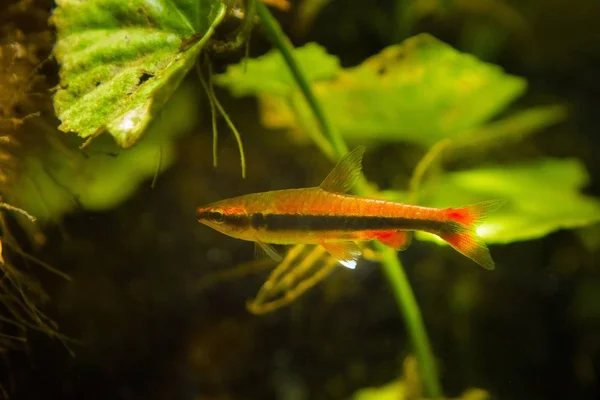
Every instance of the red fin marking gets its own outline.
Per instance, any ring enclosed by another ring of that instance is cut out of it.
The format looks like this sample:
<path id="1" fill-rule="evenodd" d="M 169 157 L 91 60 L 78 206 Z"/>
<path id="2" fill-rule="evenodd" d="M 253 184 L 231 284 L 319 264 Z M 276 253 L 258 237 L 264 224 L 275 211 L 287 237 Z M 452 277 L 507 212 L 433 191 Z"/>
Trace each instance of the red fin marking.
<path id="1" fill-rule="evenodd" d="M 499 208 L 504 202 L 496 200 L 492 200 L 490 201 L 481 202 L 460 208 L 448 208 L 446 211 L 446 217 L 451 220 L 472 229 L 471 225 L 476 225 L 480 224 L 487 214 Z"/>
<path id="2" fill-rule="evenodd" d="M 456 209 L 451 208 L 447 210 L 447 214 L 448 222 L 445 233 L 440 234 L 440 237 L 450 244 L 452 247 L 484 268 L 490 270 L 495 268 L 494 262 L 485 243 L 476 233 L 476 228 L 484 219 L 487 214 L 501 206 L 503 202 L 497 201 L 487 201 Z"/>
<path id="3" fill-rule="evenodd" d="M 487 247 L 481 238 L 478 237 L 475 232 L 465 231 L 461 233 L 453 233 L 441 235 L 441 238 L 448 242 L 452 247 L 484 268 L 490 270 L 495 268 L 494 262 Z"/>
<path id="4" fill-rule="evenodd" d="M 383 244 L 389 247 L 393 248 L 397 250 L 402 250 L 406 249 L 409 245 L 411 241 L 411 236 L 409 232 L 405 231 L 393 231 L 381 233 L 376 236 L 376 239 Z"/>

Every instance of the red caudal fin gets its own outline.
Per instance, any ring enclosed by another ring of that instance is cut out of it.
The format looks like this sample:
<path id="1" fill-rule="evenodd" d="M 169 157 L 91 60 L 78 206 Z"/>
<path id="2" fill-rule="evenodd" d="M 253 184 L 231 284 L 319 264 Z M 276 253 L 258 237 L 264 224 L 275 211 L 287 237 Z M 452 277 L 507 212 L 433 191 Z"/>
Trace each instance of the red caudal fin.
<path id="1" fill-rule="evenodd" d="M 491 270 L 495 268 L 494 262 L 486 245 L 482 239 L 477 235 L 476 228 L 483 220 L 487 214 L 501 206 L 503 202 L 499 201 L 486 201 L 459 208 L 450 208 L 445 210 L 448 221 L 443 232 L 439 236 L 451 245 L 455 249 L 481 266 L 486 269 Z"/>

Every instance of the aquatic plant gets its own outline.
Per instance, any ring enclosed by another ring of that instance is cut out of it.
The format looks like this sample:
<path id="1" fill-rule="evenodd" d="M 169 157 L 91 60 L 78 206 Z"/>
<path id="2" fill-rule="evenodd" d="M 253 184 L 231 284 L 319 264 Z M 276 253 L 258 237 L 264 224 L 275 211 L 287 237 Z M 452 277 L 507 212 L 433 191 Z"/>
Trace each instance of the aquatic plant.
<path id="1" fill-rule="evenodd" d="M 358 67 L 345 71 L 319 47 L 309 46 L 295 55 L 291 44 L 267 9 L 259 3 L 258 12 L 278 50 L 244 66 L 244 74 L 235 66 L 216 80 L 238 96 L 257 95 L 263 104 L 263 121 L 276 120 L 278 128 L 303 128 L 330 158 L 339 159 L 348 151 L 343 138 L 377 140 L 406 140 L 421 145 L 434 145 L 414 171 L 411 193 L 388 193 L 384 198 L 415 201 L 420 198 L 422 204 L 436 206 L 463 204 L 487 198 L 510 199 L 510 206 L 480 227 L 479 233 L 488 243 L 532 239 L 564 227 L 575 228 L 598 222 L 600 218 L 600 202 L 577 192 L 587 181 L 586 175 L 578 161 L 539 160 L 525 166 L 505 167 L 458 172 L 448 177 L 438 177 L 426 190 L 420 186 L 425 172 L 444 151 L 457 153 L 476 144 L 478 149 L 486 151 L 509 140 L 526 135 L 564 118 L 564 109 L 554 106 L 526 110 L 484 127 L 479 126 L 496 114 L 525 89 L 525 82 L 521 79 L 507 75 L 496 67 L 485 64 L 468 55 L 462 55 L 427 35 L 418 36 L 384 50 Z M 442 394 L 432 353 L 414 295 L 396 255 L 392 250 L 377 245 L 383 268 L 391 284 L 410 333 L 426 397 L 440 398 Z M 544 210 L 544 197 L 561 194 L 570 200 L 551 206 Z M 355 192 L 365 195 L 372 192 L 364 182 Z M 267 281 L 266 289 L 278 288 L 272 281 Z M 309 72 L 318 67 L 317 72 L 305 75 L 301 63 Z M 301 261 L 299 269 L 303 272 L 308 267 Z M 522 194 L 525 186 L 533 198 Z M 301 280 L 305 285 L 312 286 L 312 281 Z M 277 270 L 271 279 L 280 278 Z M 532 204 L 539 212 L 531 212 Z M 288 268 L 288 259 L 281 264 Z M 557 188 L 559 180 L 565 185 Z M 290 72 L 282 67 L 285 62 Z M 330 264 L 325 262 L 324 272 Z M 440 188 L 440 181 L 447 185 Z M 541 170 L 542 176 L 534 175 Z"/>
<path id="2" fill-rule="evenodd" d="M 413 146 L 421 161 L 412 160 L 413 172 L 408 189 L 378 190 L 368 178 L 359 184 L 355 193 L 438 207 L 460 205 L 493 198 L 505 199 L 506 205 L 488 219 L 478 232 L 489 245 L 536 239 L 559 229 L 577 229 L 600 221 L 600 202 L 581 193 L 589 178 L 580 160 L 541 157 L 493 165 L 488 162 L 496 150 L 519 141 L 566 118 L 566 109 L 559 105 L 513 106 L 514 101 L 526 91 L 527 82 L 477 58 L 457 50 L 428 34 L 417 35 L 384 49 L 354 67 L 342 68 L 339 60 L 316 42 L 295 49 L 265 5 L 249 0 L 244 8 L 219 0 L 182 0 L 165 3 L 140 1 L 98 0 L 84 2 L 59 0 L 52 21 L 58 32 L 55 54 L 61 71 L 53 102 L 62 132 L 78 134 L 61 136 L 65 146 L 44 146 L 42 156 L 18 156 L 19 174 L 4 166 L 2 171 L 10 182 L 1 195 L 18 199 L 10 202 L 45 222 L 56 222 L 74 209 L 101 210 L 114 208 L 134 192 L 141 182 L 167 169 L 174 162 L 176 139 L 197 123 L 198 95 L 181 83 L 186 79 L 201 79 L 212 113 L 214 162 L 217 166 L 216 116 L 222 115 L 235 133 L 240 152 L 242 175 L 247 173 L 240 136 L 215 94 L 213 83 L 236 96 L 257 96 L 262 120 L 266 127 L 288 130 L 290 136 L 315 146 L 334 163 L 348 151 L 348 143 L 368 143 L 373 149 L 397 142 Z M 269 312 L 292 302 L 329 275 L 338 266 L 318 248 L 292 247 L 247 307 L 254 313 Z M 421 312 L 397 253 L 376 245 L 371 259 L 380 261 L 410 335 L 418 372 L 411 374 L 423 382 L 423 391 L 418 396 L 438 398 L 443 394 Z M 253 11 L 277 49 L 254 59 L 248 59 L 213 77 L 207 49 L 217 52 L 230 51 L 243 45 L 255 22 Z M 230 15 L 245 15 L 239 28 L 222 40 L 216 40 L 216 31 Z M 45 106 L 37 104 L 22 115 L 13 115 L 13 105 L 4 110 L 2 124 L 9 122 L 17 127 Z M 306 29 L 326 1 L 307 1 L 299 30 Z M 406 11 L 408 2 L 398 1 L 399 19 L 410 22 L 429 11 Z M 10 126 L 6 148 L 20 138 Z M 453 170 L 456 160 L 469 161 L 469 168 Z M 443 244 L 425 233 L 418 238 Z M 29 63 L 28 78 L 39 59 Z M 398 35 L 405 39 L 407 23 Z M 196 76 L 185 78 L 195 66 Z M 447 13 L 453 6 L 441 2 Z M 50 123 L 51 138 L 57 134 Z M 34 313 L 36 321 L 46 321 Z M 83 153 L 74 149 L 82 144 Z"/>

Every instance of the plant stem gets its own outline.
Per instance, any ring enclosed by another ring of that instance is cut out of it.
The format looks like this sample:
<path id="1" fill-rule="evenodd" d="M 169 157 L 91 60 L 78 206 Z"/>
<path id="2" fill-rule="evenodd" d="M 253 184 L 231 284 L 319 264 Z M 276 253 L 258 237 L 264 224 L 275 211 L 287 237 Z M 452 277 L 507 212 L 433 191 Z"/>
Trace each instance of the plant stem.
<path id="1" fill-rule="evenodd" d="M 393 42 L 398 43 L 407 38 L 412 30 L 413 20 L 414 7 L 413 0 L 396 0 L 395 4 L 394 15 L 394 21 Z"/>
<path id="2" fill-rule="evenodd" d="M 420 378 L 422 381 L 426 396 L 432 398 L 439 398 L 443 395 L 437 372 L 434 355 L 432 351 L 419 307 L 405 272 L 395 251 L 377 243 L 377 249 L 382 255 L 382 259 L 381 263 L 385 274 L 392 288 L 398 306 L 401 311 L 409 333 L 413 347 L 417 357 Z"/>
<path id="3" fill-rule="evenodd" d="M 335 134 L 331 126 L 311 89 L 309 84 L 295 59 L 293 52 L 294 48 L 290 41 L 283 31 L 278 23 L 265 5 L 260 0 L 256 6 L 257 13 L 264 25 L 275 45 L 281 53 L 288 67 L 320 125 L 323 133 L 338 153 L 345 154 L 348 149 L 344 141 L 340 136 Z"/>
<path id="4" fill-rule="evenodd" d="M 395 251 L 380 244 L 378 248 L 382 255 L 382 267 L 391 287 L 398 306 L 405 321 L 418 362 L 420 375 L 422 380 L 426 397 L 437 398 L 443 396 L 432 351 L 422 318 L 420 310 L 409 282 Z M 335 152 L 335 156 L 338 160 L 346 153 L 348 148 L 340 134 L 333 129 L 294 57 L 292 44 L 266 6 L 260 0 L 257 5 L 257 13 L 271 37 L 275 45 L 279 50 L 300 88 L 310 108 L 321 126 L 324 135 L 330 142 Z M 364 194 L 368 190 L 364 180 L 356 189 L 357 194 Z"/>

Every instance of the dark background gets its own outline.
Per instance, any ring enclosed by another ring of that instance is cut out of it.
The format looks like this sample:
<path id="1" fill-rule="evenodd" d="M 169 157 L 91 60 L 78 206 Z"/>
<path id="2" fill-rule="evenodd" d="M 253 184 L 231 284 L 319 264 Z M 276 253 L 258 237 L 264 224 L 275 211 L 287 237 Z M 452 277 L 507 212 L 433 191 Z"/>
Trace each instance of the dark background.
<path id="1" fill-rule="evenodd" d="M 245 310 L 245 301 L 255 295 L 267 272 L 202 287 L 203 277 L 252 259 L 252 244 L 227 238 L 195 222 L 194 207 L 219 199 L 257 191 L 314 185 L 327 173 L 331 165 L 312 148 L 294 146 L 282 132 L 266 132 L 258 122 L 255 101 L 229 99 L 224 91 L 217 93 L 243 132 L 250 174 L 241 180 L 236 144 L 227 133 L 220 135 L 220 168 L 212 169 L 210 122 L 205 116 L 195 132 L 179 141 L 178 161 L 151 189 L 149 181 L 131 198 L 114 211 L 102 213 L 78 212 L 46 231 L 49 242 L 37 256 L 73 276 L 72 284 L 40 271 L 38 278 L 51 298 L 42 309 L 60 324 L 61 332 L 82 342 L 69 345 L 75 354 L 73 358 L 59 340 L 29 330 L 27 347 L 5 352 L 1 361 L 3 389 L 15 399 L 344 399 L 361 387 L 382 385 L 398 377 L 408 348 L 406 332 L 385 279 L 375 263 L 351 273 L 341 269 L 289 307 L 265 316 L 254 316 Z M 497 399 L 600 399 L 600 254 L 587 249 L 574 231 L 558 231 L 542 239 L 490 248 L 499 268 L 490 274 L 449 250 L 417 242 L 401 256 L 414 289 L 439 363 L 445 392 L 454 397 L 470 386 L 485 388 Z M 540 155 L 581 158 L 593 178 L 585 192 L 600 196 L 600 137 L 600 3 L 596 0 L 504 1 L 520 17 L 515 22 L 495 8 L 469 7 L 470 1 L 455 2 L 463 6 L 441 15 L 427 17 L 412 25 L 410 33 L 428 32 L 463 51 L 469 51 L 529 80 L 530 89 L 519 105 L 559 102 L 569 105 L 570 119 L 518 144 L 501 150 L 500 158 Z M 296 44 L 317 40 L 350 67 L 400 39 L 406 32 L 395 17 L 396 1 L 332 1 L 303 35 L 293 30 L 293 13 L 276 13 Z M 423 151 L 395 144 L 366 154 L 365 171 L 375 180 L 383 183 L 398 175 L 407 179 Z M 252 37 L 251 55 L 260 55 L 270 46 L 259 29 Z M 388 156 L 406 160 L 396 171 L 382 168 L 377 161 Z M 47 16 L 52 2 L 40 1 L 31 4 L 31 12 Z M 23 31 L 40 29 L 40 21 L 22 20 L 15 23 Z M 242 55 L 236 54 L 214 61 L 217 71 Z M 56 80 L 56 68 L 49 66 L 47 80 Z"/>

